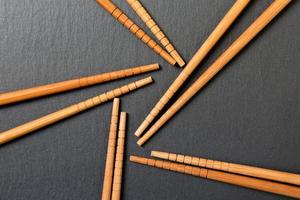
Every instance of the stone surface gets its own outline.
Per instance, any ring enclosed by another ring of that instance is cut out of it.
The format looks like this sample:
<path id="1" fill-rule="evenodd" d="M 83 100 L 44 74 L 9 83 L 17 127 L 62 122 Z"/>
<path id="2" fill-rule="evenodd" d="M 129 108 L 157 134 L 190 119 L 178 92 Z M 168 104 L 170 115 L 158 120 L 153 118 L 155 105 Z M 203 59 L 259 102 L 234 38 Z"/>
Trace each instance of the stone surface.
<path id="1" fill-rule="evenodd" d="M 156 102 L 179 73 L 180 69 L 169 65 L 119 24 L 92 0 L 0 0 L 0 92 L 29 87 L 133 66 L 159 62 L 163 69 L 152 73 L 155 83 L 143 89 L 121 98 L 122 110 L 128 112 L 128 137 L 124 177 L 123 200 L 184 199 L 258 199 L 263 200 L 284 199 L 283 197 L 141 166 L 128 162 L 128 156 L 132 154 L 150 156 L 150 150 L 159 150 L 205 157 L 220 160 L 252 165 L 299 173 L 300 107 L 300 56 L 300 36 L 299 17 L 300 1 L 296 0 L 273 22 L 203 90 L 143 148 L 137 147 L 134 132 Z M 112 102 L 106 104 L 6 145 L 0 147 L 0 200 L 6 200 L 67 200 L 98 200 L 101 194 Z M 217 0 L 172 0 L 150 1 L 143 0 L 142 2 L 176 47 L 186 61 L 190 59 L 234 2 L 234 0 L 221 1 Z M 115 87 L 147 76 L 140 76 L 36 100 L 0 108 L 0 130 L 3 131 Z M 194 74 L 183 89 L 186 89 L 267 6 L 272 0 L 253 0 L 247 9 Z M 142 22 L 125 1 L 115 0 L 117 4 L 140 25 L 145 28 Z"/>

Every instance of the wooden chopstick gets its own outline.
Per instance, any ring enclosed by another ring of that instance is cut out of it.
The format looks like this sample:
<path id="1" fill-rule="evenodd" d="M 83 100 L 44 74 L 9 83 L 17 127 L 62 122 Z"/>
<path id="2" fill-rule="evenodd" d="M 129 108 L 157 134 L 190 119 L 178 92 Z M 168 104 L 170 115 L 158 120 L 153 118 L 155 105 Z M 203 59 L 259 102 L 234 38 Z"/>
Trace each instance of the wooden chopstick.
<path id="1" fill-rule="evenodd" d="M 157 151 L 152 151 L 150 156 L 154 157 L 167 160 L 190 165 L 201 167 L 218 170 L 233 173 L 265 179 L 280 182 L 292 184 L 300 186 L 300 175 L 298 174 L 291 173 L 279 171 L 245 165 L 238 164 L 219 161 L 206 159 L 204 158 L 183 155 L 165 152 Z"/>
<path id="2" fill-rule="evenodd" d="M 106 162 L 104 178 L 103 183 L 102 196 L 101 200 L 110 200 L 111 198 L 112 191 L 113 177 L 114 168 L 115 156 L 117 137 L 117 133 L 119 118 L 119 114 L 120 100 L 116 97 L 113 102 L 113 106 L 112 111 L 110 128 L 108 141 L 107 152 Z"/>
<path id="3" fill-rule="evenodd" d="M 176 61 L 180 67 L 183 67 L 185 64 L 184 60 L 182 58 L 175 48 L 170 42 L 166 35 L 165 35 L 161 29 L 153 19 L 148 12 L 141 3 L 140 1 L 136 0 L 127 0 L 127 2 L 142 20 L 151 31 L 156 37 L 167 51 Z"/>
<path id="4" fill-rule="evenodd" d="M 298 187 L 280 183 L 260 179 L 239 175 L 208 169 L 186 165 L 165 161 L 151 159 L 140 157 L 135 156 L 131 156 L 130 161 L 141 164 L 151 166 L 153 167 L 181 173 L 195 176 L 208 179 L 239 186 L 272 193 L 276 194 L 295 198 L 300 199 L 300 188 Z"/>
<path id="5" fill-rule="evenodd" d="M 108 0 L 96 0 L 98 4 L 102 7 L 107 11 L 117 20 L 124 26 L 132 33 L 143 42 L 156 53 L 166 60 L 169 64 L 174 65 L 176 64 L 176 62 L 172 56 L 170 55 L 148 35 L 127 16 L 125 15 L 123 11 L 116 6 L 112 1 Z"/>
<path id="6" fill-rule="evenodd" d="M 251 0 L 237 0 L 230 10 L 227 13 L 219 23 L 204 43 L 199 49 L 187 65 L 180 74 L 171 85 L 165 93 L 151 111 L 145 119 L 138 128 L 135 133 L 136 136 L 140 137 L 154 119 L 179 89 L 196 68 L 211 50 L 220 39 L 233 23 L 241 13 L 246 7 Z"/>
<path id="7" fill-rule="evenodd" d="M 27 100 L 44 96 L 59 93 L 68 91 L 76 89 L 90 86 L 119 79 L 128 77 L 160 69 L 158 64 L 152 64 L 148 65 L 131 68 L 95 75 L 66 81 L 54 83 L 26 89 L 19 90 L 11 92 L 5 93 L 0 94 L 0 106 Z"/>
<path id="8" fill-rule="evenodd" d="M 129 84 L 110 91 L 100 95 L 70 106 L 32 121 L 24 124 L 17 127 L 4 132 L 0 133 L 0 145 L 8 142 L 15 139 L 47 126 L 55 123 L 72 116 L 77 114 L 81 112 L 96 106 L 120 96 L 142 87 L 153 82 L 152 77 L 147 78 L 143 79 Z"/>
<path id="9" fill-rule="evenodd" d="M 111 200 L 120 200 L 121 198 L 122 179 L 123 173 L 123 162 L 124 158 L 125 142 L 126 121 L 126 112 L 121 112 L 120 119 L 119 129 L 118 134 L 118 141 L 116 155 L 115 159 L 115 163 L 113 179 L 113 184 L 112 195 Z"/>
<path id="10" fill-rule="evenodd" d="M 162 116 L 147 132 L 143 137 L 138 140 L 137 144 L 141 146 L 147 141 L 167 122 L 199 91 L 228 63 L 266 26 L 276 16 L 292 1 L 290 0 L 276 0 L 246 29 L 246 30 L 216 61 L 194 82 L 192 86 L 188 88 L 168 110 Z"/>

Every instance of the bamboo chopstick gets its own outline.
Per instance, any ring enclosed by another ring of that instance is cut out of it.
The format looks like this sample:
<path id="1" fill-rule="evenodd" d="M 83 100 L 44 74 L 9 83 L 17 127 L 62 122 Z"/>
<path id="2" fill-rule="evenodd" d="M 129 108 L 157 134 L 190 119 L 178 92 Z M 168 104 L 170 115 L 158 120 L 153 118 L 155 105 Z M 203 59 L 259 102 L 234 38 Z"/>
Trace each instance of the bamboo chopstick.
<path id="1" fill-rule="evenodd" d="M 111 200 L 120 200 L 121 198 L 122 179 L 123 173 L 123 164 L 125 145 L 125 141 L 126 121 L 126 112 L 121 112 L 120 119 L 119 129 L 118 136 L 118 142 L 115 160 L 114 174 L 113 181 L 112 197 Z"/>
<path id="2" fill-rule="evenodd" d="M 103 185 L 102 196 L 102 200 L 110 200 L 111 198 L 112 189 L 113 177 L 114 166 L 115 156 L 116 145 L 117 137 L 117 133 L 119 117 L 119 113 L 120 101 L 118 98 L 115 98 L 113 102 L 112 114 L 108 141 L 107 152 L 106 162 L 104 178 Z"/>
<path id="3" fill-rule="evenodd" d="M 0 133 L 0 145 L 30 133 L 57 122 L 91 108 L 113 99 L 113 98 L 118 97 L 132 91 L 142 87 L 152 82 L 153 81 L 151 77 L 146 78 L 129 84 L 107 92 L 98 96 L 88 99 L 77 104 L 75 104 L 45 116 L 24 124 L 17 127 L 4 132 Z"/>
<path id="4" fill-rule="evenodd" d="M 300 186 L 300 175 L 281 171 L 273 170 L 245 165 L 238 164 L 219 161 L 206 159 L 198 157 L 189 156 L 171 153 L 158 151 L 152 151 L 150 156 L 154 157 L 186 164 L 196 166 L 212 169 L 233 173 L 265 179 L 280 182 L 292 184 Z"/>
<path id="5" fill-rule="evenodd" d="M 167 51 L 176 61 L 180 67 L 183 67 L 185 64 L 184 60 L 182 58 L 175 48 L 170 42 L 166 35 L 163 33 L 161 29 L 153 19 L 141 3 L 137 0 L 127 0 L 127 2 L 142 20 L 151 31 L 156 37 Z"/>
<path id="6" fill-rule="evenodd" d="M 122 10 L 117 7 L 112 1 L 108 0 L 96 0 L 98 4 L 102 7 L 107 11 L 117 20 L 131 32 L 138 38 L 143 42 L 156 53 L 159 55 L 169 63 L 172 65 L 176 65 L 176 62 L 172 56 L 170 55 L 148 35 L 138 26 L 129 18 L 124 14 Z"/>
<path id="7" fill-rule="evenodd" d="M 286 196 L 300 199 L 300 188 L 298 187 L 284 184 L 250 177 L 233 174 L 225 172 L 216 171 L 216 170 L 202 168 L 200 167 L 196 167 L 165 161 L 143 158 L 144 157 L 131 156 L 130 159 L 133 162 L 158 168 L 177 172 L 181 173 L 195 176 L 226 183 L 230 184 L 244 187 L 263 191 L 272 193 Z"/>
<path id="8" fill-rule="evenodd" d="M 147 141 L 168 121 L 200 90 L 228 63 L 262 30 L 265 26 L 291 2 L 291 0 L 275 0 L 247 29 L 217 60 L 194 82 L 192 86 L 187 89 L 179 98 L 162 116 L 148 131 L 143 137 L 138 140 L 137 144 L 141 146 Z"/>
<path id="9" fill-rule="evenodd" d="M 159 64 L 152 64 L 138 67 L 131 68 L 95 75 L 66 81 L 54 83 L 26 89 L 19 90 L 11 92 L 5 93 L 0 94 L 0 106 L 4 105 L 18 102 L 35 98 L 44 96 L 63 92 L 72 90 L 89 86 L 123 78 L 133 76 L 144 73 L 152 71 L 159 69 Z"/>
<path id="10" fill-rule="evenodd" d="M 180 74 L 171 85 L 165 93 L 151 111 L 146 118 L 138 128 L 135 133 L 136 136 L 140 137 L 154 119 L 160 112 L 168 102 L 174 95 L 196 68 L 210 51 L 220 39 L 233 23 L 248 4 L 250 0 L 237 0 L 230 10 L 227 13 L 220 22 L 204 43 L 199 49 L 187 65 Z"/>

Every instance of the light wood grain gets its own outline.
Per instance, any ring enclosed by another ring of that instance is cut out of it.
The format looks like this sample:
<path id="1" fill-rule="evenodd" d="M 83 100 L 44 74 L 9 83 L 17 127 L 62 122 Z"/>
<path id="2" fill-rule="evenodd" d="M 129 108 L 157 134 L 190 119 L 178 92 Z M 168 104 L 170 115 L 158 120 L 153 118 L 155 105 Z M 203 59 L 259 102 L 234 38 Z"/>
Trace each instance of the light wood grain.
<path id="1" fill-rule="evenodd" d="M 213 160 L 198 157 L 182 155 L 178 154 L 171 153 L 158 151 L 152 151 L 151 156 L 158 158 L 186 164 L 196 166 L 212 169 L 233 173 L 265 179 L 280 182 L 292 184 L 300 186 L 300 175 L 292 173 L 284 172 L 276 170 L 272 170 L 264 168 L 250 166 L 232 163 Z"/>
<path id="2" fill-rule="evenodd" d="M 112 1 L 108 0 L 96 0 L 99 5 L 101 6 L 108 12 L 118 21 L 124 26 L 132 33 L 150 48 L 168 62 L 170 64 L 175 66 L 176 62 L 172 56 L 168 53 L 148 35 L 139 26 L 134 23 L 134 21 L 129 18 L 125 15 L 123 11 L 116 6 Z"/>
<path id="3" fill-rule="evenodd" d="M 140 1 L 136 0 L 127 0 L 128 3 L 136 13 L 142 20 L 160 42 L 170 55 L 175 59 L 179 66 L 183 67 L 185 64 L 184 60 L 182 58 L 165 34 L 157 24 L 149 13 L 141 3 Z"/>
<path id="4" fill-rule="evenodd" d="M 125 143 L 126 121 L 126 112 L 122 112 L 120 116 L 120 121 L 118 135 L 118 142 L 116 154 L 114 172 L 113 179 L 113 183 L 112 196 L 111 200 L 120 200 L 121 198 L 122 181 L 123 171 L 123 164 L 125 147 Z"/>
<path id="5" fill-rule="evenodd" d="M 212 32 L 204 43 L 199 49 L 180 74 L 171 85 L 165 93 L 151 111 L 146 118 L 141 124 L 138 128 L 135 133 L 136 136 L 140 137 L 150 124 L 174 95 L 185 82 L 192 73 L 201 62 L 225 33 L 249 3 L 251 0 L 237 0 L 230 10 L 227 13 Z"/>
<path id="6" fill-rule="evenodd" d="M 133 162 L 158 168 L 167 170 L 181 173 L 195 176 L 208 179 L 222 182 L 243 187 L 249 188 L 253 189 L 272 193 L 295 198 L 300 199 L 300 188 L 298 187 L 280 183 L 265 180 L 244 176 L 229 173 L 208 169 L 186 165 L 165 161 L 151 159 L 140 157 L 135 156 L 131 156 L 130 159 Z"/>
<path id="7" fill-rule="evenodd" d="M 199 91 L 219 72 L 254 38 L 264 27 L 288 5 L 292 0 L 276 0 L 247 28 L 245 32 L 243 32 L 239 38 L 233 42 L 229 48 L 208 68 L 177 100 L 161 117 L 147 132 L 143 137 L 138 140 L 137 144 L 141 146 L 147 141 L 167 122 Z"/>
<path id="8" fill-rule="evenodd" d="M 107 149 L 107 153 L 105 171 L 103 183 L 102 196 L 101 200 L 110 200 L 111 198 L 112 191 L 113 175 L 114 167 L 115 155 L 117 138 L 117 134 L 119 118 L 119 114 L 120 100 L 117 98 L 115 98 L 113 104 L 111 119 L 110 129 L 109 133 Z"/>
<path id="9" fill-rule="evenodd" d="M 113 99 L 113 98 L 118 97 L 149 84 L 153 81 L 151 77 L 146 78 L 129 84 L 107 92 L 98 96 L 88 99 L 77 104 L 75 104 L 45 116 L 24 124 L 17 127 L 4 132 L 0 133 L 0 144 L 3 144 L 15 139 L 23 136 L 47 126 L 55 123 L 67 118 L 75 115 L 81 112 L 96 106 Z"/>
<path id="10" fill-rule="evenodd" d="M 44 96 L 60 93 L 76 89 L 90 86 L 119 79 L 133 76 L 160 69 L 158 64 L 152 64 L 148 65 L 131 68 L 95 75 L 66 81 L 49 84 L 36 87 L 9 92 L 0 94 L 0 106 L 23 101 Z"/>

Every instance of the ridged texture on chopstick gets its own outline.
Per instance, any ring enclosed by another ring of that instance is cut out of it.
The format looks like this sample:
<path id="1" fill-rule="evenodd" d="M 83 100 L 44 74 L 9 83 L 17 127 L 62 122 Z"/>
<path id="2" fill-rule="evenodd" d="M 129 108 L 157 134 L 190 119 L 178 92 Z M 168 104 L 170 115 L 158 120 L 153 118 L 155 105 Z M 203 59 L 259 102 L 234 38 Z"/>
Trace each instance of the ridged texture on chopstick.
<path id="1" fill-rule="evenodd" d="M 196 166 L 228 172 L 233 173 L 265 179 L 297 185 L 300 185 L 300 175 L 296 174 L 273 170 L 245 165 L 238 164 L 219 161 L 190 156 L 183 155 L 164 152 L 156 151 L 152 151 L 151 156 L 158 158 L 164 159 L 177 162 L 186 164 Z"/>
<path id="2" fill-rule="evenodd" d="M 292 1 L 290 0 L 275 0 L 250 26 L 220 57 L 199 77 L 179 98 L 162 116 L 148 131 L 138 142 L 138 145 L 143 145 L 147 141 L 168 121 L 201 89 L 228 63 L 266 26 L 278 14 Z"/>
<path id="3" fill-rule="evenodd" d="M 300 188 L 298 187 L 288 185 L 274 182 L 270 181 L 243 176 L 214 170 L 180 164 L 171 162 L 158 160 L 143 158 L 144 157 L 131 156 L 130 159 L 133 162 L 154 167 L 158 168 L 177 172 L 181 173 L 195 176 L 226 183 L 230 184 L 244 187 L 258 190 L 272 193 L 286 196 L 300 199 Z"/>
<path id="4" fill-rule="evenodd" d="M 0 106 L 13 103 L 44 96 L 63 92 L 94 85 L 115 80 L 132 76 L 152 71 L 159 69 L 159 64 L 153 64 L 137 67 L 131 68 L 95 75 L 66 81 L 54 83 L 26 89 L 19 90 L 11 92 L 0 94 Z"/>
<path id="5" fill-rule="evenodd" d="M 148 35 L 137 25 L 129 18 L 124 14 L 122 10 L 117 7 L 112 1 L 108 0 L 96 0 L 98 4 L 104 8 L 107 11 L 124 26 L 138 38 L 143 42 L 156 53 L 159 55 L 169 63 L 172 65 L 176 65 L 176 62 L 172 56 L 170 55 Z"/>
<path id="6" fill-rule="evenodd" d="M 123 165 L 125 146 L 125 142 L 126 122 L 126 112 L 122 112 L 120 116 L 120 121 L 118 135 L 117 151 L 116 152 L 115 165 L 114 169 L 113 182 L 112 196 L 111 200 L 120 200 L 121 198 L 122 179 L 123 173 Z"/>
<path id="7" fill-rule="evenodd" d="M 152 82 L 153 81 L 151 77 L 146 78 L 129 84 L 110 91 L 95 97 L 86 100 L 82 102 L 78 103 L 45 116 L 24 124 L 17 127 L 4 132 L 0 133 L 0 144 L 3 144 L 12 140 L 20 137 L 47 126 L 79 113 L 93 107 L 113 99 L 113 98 L 118 97 L 125 94 L 142 87 Z"/>
<path id="8" fill-rule="evenodd" d="M 114 166 L 117 137 L 118 124 L 119 120 L 119 114 L 120 100 L 116 97 L 113 102 L 113 106 L 112 111 L 110 128 L 108 140 L 107 153 L 105 171 L 103 183 L 102 196 L 102 200 L 110 200 L 111 198 L 112 189 L 113 177 Z"/>
<path id="9" fill-rule="evenodd" d="M 155 106 L 148 115 L 139 127 L 135 133 L 136 136 L 140 137 L 154 119 L 184 83 L 196 68 L 210 51 L 224 34 L 229 28 L 248 4 L 250 0 L 237 0 L 230 10 L 227 13 L 220 22 L 201 47 L 196 53 L 187 65 L 176 79 L 171 85 Z"/>
<path id="10" fill-rule="evenodd" d="M 170 42 L 166 35 L 163 33 L 161 29 L 156 23 L 144 7 L 138 0 L 127 0 L 128 3 L 137 14 L 151 31 L 156 37 L 171 56 L 175 59 L 179 66 L 183 67 L 185 64 L 184 60 L 182 58 L 175 48 Z"/>

